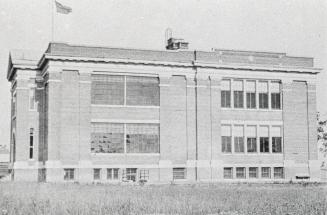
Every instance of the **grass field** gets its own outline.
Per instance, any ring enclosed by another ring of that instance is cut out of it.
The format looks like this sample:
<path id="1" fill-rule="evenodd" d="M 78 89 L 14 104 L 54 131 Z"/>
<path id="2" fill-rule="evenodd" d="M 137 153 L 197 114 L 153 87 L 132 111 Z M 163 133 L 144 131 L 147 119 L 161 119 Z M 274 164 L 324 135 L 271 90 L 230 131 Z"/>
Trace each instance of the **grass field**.
<path id="1" fill-rule="evenodd" d="M 244 214 L 256 214 L 260 215 L 269 214 L 292 214 L 296 215 L 325 214 L 327 207 L 325 185 L 281 184 L 209 184 L 187 185 L 149 185 L 145 186 L 115 185 L 89 185 L 67 184 L 58 184 L 14 183 L 7 182 L 5 183 L 0 183 L 0 214 L 4 215 L 11 214 L 21 214 L 25 215 L 32 214 L 84 214 L 152 214 L 231 214 L 235 215 Z"/>

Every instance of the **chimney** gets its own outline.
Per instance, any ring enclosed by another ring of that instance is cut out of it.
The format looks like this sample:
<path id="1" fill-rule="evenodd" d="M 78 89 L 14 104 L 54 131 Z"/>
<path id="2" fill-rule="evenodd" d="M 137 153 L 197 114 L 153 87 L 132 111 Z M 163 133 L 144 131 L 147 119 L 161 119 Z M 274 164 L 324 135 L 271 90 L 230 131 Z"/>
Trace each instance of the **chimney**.
<path id="1" fill-rule="evenodd" d="M 171 37 L 167 40 L 167 44 L 166 49 L 169 50 L 184 50 L 188 49 L 188 45 L 189 43 L 184 41 L 183 39 L 179 39 Z"/>

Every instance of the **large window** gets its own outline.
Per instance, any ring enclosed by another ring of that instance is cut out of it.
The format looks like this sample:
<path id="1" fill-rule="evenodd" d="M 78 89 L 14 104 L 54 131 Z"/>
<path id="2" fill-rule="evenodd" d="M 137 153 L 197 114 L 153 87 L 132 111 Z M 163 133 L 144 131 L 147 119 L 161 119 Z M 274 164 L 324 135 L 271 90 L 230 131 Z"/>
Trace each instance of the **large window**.
<path id="1" fill-rule="evenodd" d="M 268 82 L 264 81 L 260 81 L 259 83 L 258 81 L 259 98 L 259 108 L 262 109 L 268 109 Z"/>
<path id="2" fill-rule="evenodd" d="M 91 152 L 96 153 L 159 153 L 159 124 L 131 124 L 109 123 L 92 123 L 91 144 Z"/>
<path id="3" fill-rule="evenodd" d="M 246 81 L 246 104 L 248 109 L 255 109 L 256 107 L 256 90 L 255 81 Z"/>
<path id="4" fill-rule="evenodd" d="M 133 76 L 111 75 L 102 75 L 92 75 L 92 104 L 113 105 L 119 105 L 142 106 L 159 106 L 159 79 L 156 77 L 143 77 Z"/>
<path id="5" fill-rule="evenodd" d="M 274 109 L 281 109 L 281 98 L 280 87 L 280 83 L 278 82 L 271 82 L 270 88 L 271 94 L 271 108 Z"/>
<path id="6" fill-rule="evenodd" d="M 269 134 L 268 130 L 269 130 L 268 126 L 260 126 L 260 152 L 265 153 L 269 153 Z"/>
<path id="7" fill-rule="evenodd" d="M 271 128 L 272 142 L 272 152 L 275 153 L 281 153 L 282 151 L 282 144 L 281 131 L 281 127 L 274 126 Z"/>
<path id="8" fill-rule="evenodd" d="M 221 107 L 226 108 L 230 108 L 231 106 L 231 89 L 230 80 L 222 80 L 221 85 Z"/>
<path id="9" fill-rule="evenodd" d="M 243 108 L 244 106 L 244 105 L 243 98 L 244 100 L 243 91 L 243 81 L 241 80 L 234 80 L 233 83 L 234 100 L 234 108 Z"/>
<path id="10" fill-rule="evenodd" d="M 129 153 L 159 153 L 159 127 L 158 125 L 148 124 L 127 124 L 126 127 L 126 152 Z"/>
<path id="11" fill-rule="evenodd" d="M 247 143 L 247 152 L 252 153 L 257 152 L 257 140 L 256 135 L 257 137 L 256 130 L 256 126 L 248 126 L 246 127 Z"/>
<path id="12" fill-rule="evenodd" d="M 236 124 L 233 128 L 234 140 L 234 151 L 240 153 L 244 152 L 244 137 L 243 126 L 237 125 Z"/>
<path id="13" fill-rule="evenodd" d="M 221 135 L 222 147 L 221 145 L 222 149 L 222 152 L 225 153 L 230 153 L 232 152 L 231 145 L 231 126 L 229 125 L 222 125 L 221 129 L 222 133 Z"/>
<path id="14" fill-rule="evenodd" d="M 91 152 L 98 153 L 123 153 L 124 151 L 124 124 L 112 123 L 92 123 L 91 144 Z"/>

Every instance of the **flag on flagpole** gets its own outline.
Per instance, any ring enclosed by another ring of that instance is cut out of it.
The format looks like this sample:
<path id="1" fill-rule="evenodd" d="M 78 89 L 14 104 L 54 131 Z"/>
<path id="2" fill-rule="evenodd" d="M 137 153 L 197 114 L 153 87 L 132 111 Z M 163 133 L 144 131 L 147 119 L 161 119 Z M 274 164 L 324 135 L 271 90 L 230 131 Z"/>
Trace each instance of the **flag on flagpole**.
<path id="1" fill-rule="evenodd" d="M 68 6 L 63 5 L 60 3 L 56 1 L 55 2 L 56 6 L 56 10 L 58 13 L 67 14 L 71 13 L 72 12 L 72 8 Z"/>

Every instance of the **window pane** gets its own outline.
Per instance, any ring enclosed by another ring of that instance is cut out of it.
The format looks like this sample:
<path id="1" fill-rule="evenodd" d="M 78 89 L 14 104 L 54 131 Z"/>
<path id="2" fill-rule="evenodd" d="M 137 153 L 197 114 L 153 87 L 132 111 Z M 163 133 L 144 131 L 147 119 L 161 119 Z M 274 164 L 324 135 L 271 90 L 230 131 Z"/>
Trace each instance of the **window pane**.
<path id="1" fill-rule="evenodd" d="M 227 179 L 232 179 L 233 177 L 233 171 L 232 167 L 225 167 L 224 170 L 224 178 Z"/>
<path id="2" fill-rule="evenodd" d="M 268 93 L 259 93 L 259 108 L 264 109 L 268 109 Z"/>
<path id="3" fill-rule="evenodd" d="M 222 136 L 222 152 L 227 153 L 231 153 L 231 137 L 229 136 Z"/>
<path id="4" fill-rule="evenodd" d="M 119 169 L 115 168 L 117 169 L 113 169 L 113 178 L 114 180 L 118 180 Z"/>
<path id="5" fill-rule="evenodd" d="M 94 180 L 99 180 L 101 177 L 101 169 L 94 169 Z"/>
<path id="6" fill-rule="evenodd" d="M 141 171 L 140 169 L 140 180 L 144 180 L 147 181 L 149 180 L 149 170 L 142 169 Z"/>
<path id="7" fill-rule="evenodd" d="M 272 152 L 275 153 L 281 153 L 282 151 L 281 137 L 272 137 Z"/>
<path id="8" fill-rule="evenodd" d="M 258 178 L 258 168 L 256 167 L 249 167 L 249 178 Z"/>
<path id="9" fill-rule="evenodd" d="M 234 137 L 234 148 L 235 152 L 244 152 L 244 138 L 242 137 Z"/>
<path id="10" fill-rule="evenodd" d="M 137 174 L 137 169 L 135 168 L 127 168 L 126 171 L 126 180 L 130 181 L 134 181 L 135 183 L 137 176 L 136 178 Z"/>
<path id="11" fill-rule="evenodd" d="M 91 152 L 96 153 L 123 153 L 124 151 L 124 126 L 123 124 L 113 123 L 92 123 L 91 144 Z"/>
<path id="12" fill-rule="evenodd" d="M 250 152 L 257 152 L 257 147 L 256 138 L 248 137 L 247 140 L 247 151 Z"/>
<path id="13" fill-rule="evenodd" d="M 124 76 L 106 75 L 92 75 L 91 96 L 91 100 L 92 104 L 118 105 L 123 105 L 124 103 Z"/>
<path id="14" fill-rule="evenodd" d="M 31 89 L 30 88 L 29 97 L 29 103 L 30 107 L 29 108 L 30 110 L 34 110 L 35 108 L 35 88 Z"/>
<path id="15" fill-rule="evenodd" d="M 228 108 L 232 107 L 231 106 L 231 92 L 229 91 L 221 91 L 221 107 Z"/>
<path id="16" fill-rule="evenodd" d="M 74 169 L 64 169 L 64 180 L 74 180 Z"/>
<path id="17" fill-rule="evenodd" d="M 180 179 L 186 179 L 186 168 L 173 168 L 173 180 Z"/>
<path id="18" fill-rule="evenodd" d="M 243 108 L 243 91 L 234 91 L 234 108 Z"/>
<path id="19" fill-rule="evenodd" d="M 246 176 L 245 167 L 236 167 L 236 178 L 246 178 Z"/>
<path id="20" fill-rule="evenodd" d="M 159 153 L 159 125 L 157 124 L 127 124 L 126 127 L 126 149 L 127 153 Z"/>
<path id="21" fill-rule="evenodd" d="M 108 180 L 112 180 L 113 178 L 112 177 L 112 173 L 113 169 L 107 169 L 107 178 Z"/>
<path id="22" fill-rule="evenodd" d="M 256 94 L 254 93 L 248 93 L 246 94 L 247 104 L 247 108 L 251 109 L 255 109 L 256 107 Z"/>
<path id="23" fill-rule="evenodd" d="M 271 178 L 270 173 L 271 175 L 270 171 L 270 167 L 262 167 L 261 170 L 261 177 L 264 178 Z"/>
<path id="24" fill-rule="evenodd" d="M 280 97 L 280 93 L 271 93 L 271 108 L 274 109 L 281 109 L 281 104 L 280 99 L 281 101 Z"/>
<path id="25" fill-rule="evenodd" d="M 260 137 L 260 152 L 268 153 L 269 151 L 269 137 Z"/>
<path id="26" fill-rule="evenodd" d="M 153 106 L 159 106 L 159 79 L 156 77 L 142 77 L 126 76 L 126 104 L 129 105 Z"/>
<path id="27" fill-rule="evenodd" d="M 283 167 L 274 167 L 274 178 L 280 179 L 284 178 L 284 171 Z"/>

